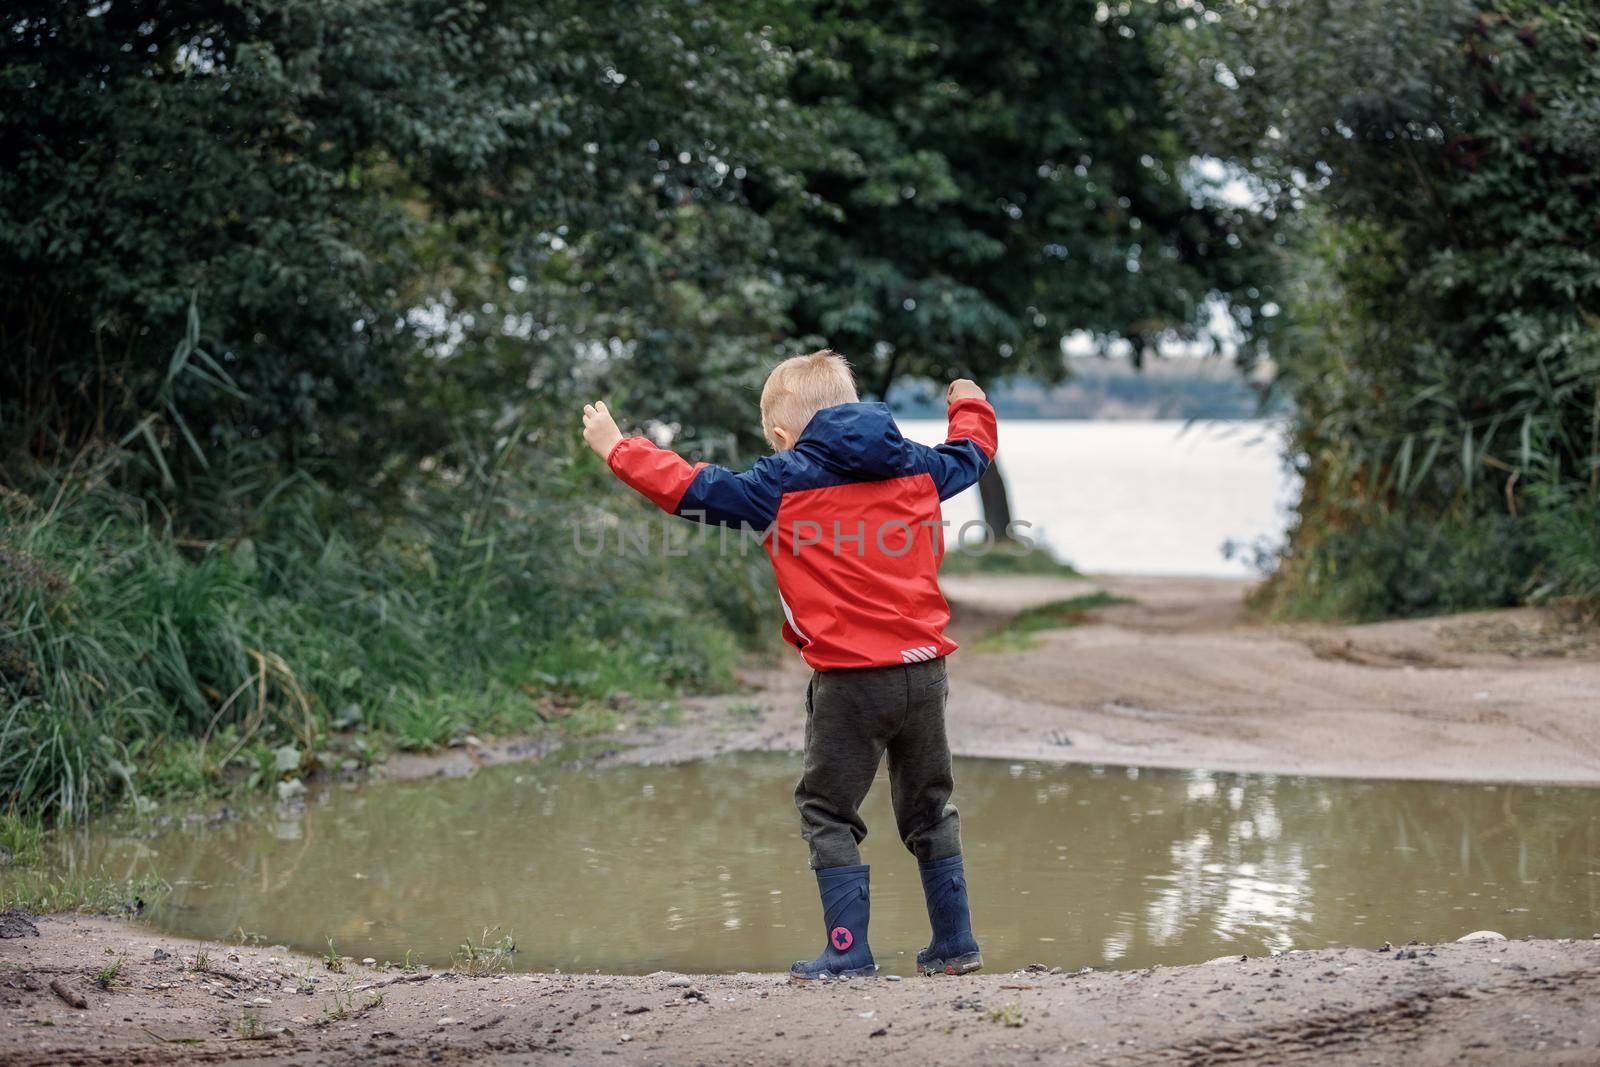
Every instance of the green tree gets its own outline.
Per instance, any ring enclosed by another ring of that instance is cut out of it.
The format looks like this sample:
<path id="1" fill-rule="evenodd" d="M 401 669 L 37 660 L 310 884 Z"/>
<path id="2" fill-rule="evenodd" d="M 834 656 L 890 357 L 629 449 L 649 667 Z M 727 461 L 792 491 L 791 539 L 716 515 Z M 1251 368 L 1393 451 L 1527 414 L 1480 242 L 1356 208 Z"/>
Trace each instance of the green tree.
<path id="1" fill-rule="evenodd" d="M 1600 595 L 1600 321 L 1600 10 L 1581 0 L 1435 0 L 1413 5 L 1295 0 L 1272 5 L 1224 4 L 1215 31 L 1189 37 L 1174 71 L 1180 94 L 1195 102 L 1193 131 L 1207 150 L 1254 174 L 1265 203 L 1298 219 L 1288 327 L 1274 350 L 1279 388 L 1293 400 L 1292 447 L 1307 482 L 1274 591 L 1292 609 L 1375 615 L 1511 603 L 1533 594 Z"/>
<path id="2" fill-rule="evenodd" d="M 1076 330 L 1088 331 L 1103 349 L 1128 342 L 1138 360 L 1166 339 L 1207 339 L 1211 300 L 1221 300 L 1248 337 L 1264 301 L 1257 262 L 1235 231 L 1265 222 L 1208 194 L 1162 90 L 1162 33 L 1193 27 L 1184 5 L 1161 0 L 1106 5 L 1084 0 L 961 3 L 898 0 L 885 4 L 819 3 L 810 48 L 797 43 L 796 98 L 824 124 L 825 150 L 802 162 L 808 196 L 761 203 L 774 229 L 775 256 L 792 291 L 789 313 L 798 333 L 849 354 L 869 391 L 883 397 L 898 378 L 976 377 L 987 382 L 1017 373 L 1057 382 L 1065 372 L 1061 339 Z M 997 467 L 983 485 L 990 521 L 1003 528 L 1007 510 Z"/>
<path id="3" fill-rule="evenodd" d="M 224 5 L 133 0 L 93 6 L 25 3 L 9 12 L 0 53 L 0 441 L 13 478 L 21 454 L 49 461 L 105 439 L 144 445 L 164 484 L 183 484 L 210 462 L 237 452 L 292 465 L 322 459 L 352 482 L 441 446 L 454 415 L 502 416 L 504 403 L 556 368 L 569 378 L 585 346 L 619 343 L 634 355 L 655 343 L 640 324 L 713 320 L 724 311 L 686 291 L 743 234 L 726 219 L 745 168 L 758 162 L 782 184 L 787 108 L 773 97 L 788 75 L 786 58 L 764 35 L 761 9 L 667 0 L 628 10 L 564 0 L 406 0 L 327 4 L 309 0 L 264 0 Z M 662 282 L 665 256 L 681 284 Z"/>

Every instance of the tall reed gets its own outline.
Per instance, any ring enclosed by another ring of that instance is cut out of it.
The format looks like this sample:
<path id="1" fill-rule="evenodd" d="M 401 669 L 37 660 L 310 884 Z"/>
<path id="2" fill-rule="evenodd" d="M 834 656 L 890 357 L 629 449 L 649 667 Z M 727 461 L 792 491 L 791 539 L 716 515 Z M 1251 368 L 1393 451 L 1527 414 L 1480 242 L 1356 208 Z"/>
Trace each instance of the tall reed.
<path id="1" fill-rule="evenodd" d="M 420 477 L 382 502 L 354 500 L 301 473 L 278 480 L 222 536 L 196 537 L 195 527 L 113 487 L 107 468 L 117 457 L 42 481 L 32 493 L 6 492 L 0 506 L 0 808 L 76 817 L 118 799 L 206 789 L 232 768 L 260 780 L 386 745 L 421 747 L 443 743 L 462 730 L 518 730 L 541 724 L 552 699 L 660 698 L 683 689 L 712 689 L 729 684 L 738 633 L 751 633 L 766 591 L 755 560 L 721 559 L 706 550 L 666 559 L 659 550 L 578 554 L 599 532 L 654 521 L 612 486 L 600 491 L 596 464 L 542 454 L 515 468 L 493 463 Z M 270 483 L 273 471 L 256 470 L 258 484 Z"/>

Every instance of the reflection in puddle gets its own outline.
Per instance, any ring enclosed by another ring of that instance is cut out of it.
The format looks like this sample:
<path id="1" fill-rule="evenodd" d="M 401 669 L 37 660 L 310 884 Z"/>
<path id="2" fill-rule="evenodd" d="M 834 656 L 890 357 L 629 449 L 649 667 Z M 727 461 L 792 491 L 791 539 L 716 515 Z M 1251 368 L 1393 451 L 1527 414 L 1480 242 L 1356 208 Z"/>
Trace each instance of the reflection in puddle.
<path id="1" fill-rule="evenodd" d="M 260 817 L 174 831 L 145 841 L 103 829 L 63 842 L 63 865 L 93 865 L 118 876 L 154 869 L 175 886 L 151 920 L 171 932 L 225 940 L 243 931 L 317 952 L 332 938 L 344 954 L 445 964 L 463 940 L 496 928 L 515 937 L 517 968 L 618 972 L 780 970 L 820 945 L 818 904 L 791 798 L 800 758 L 763 753 L 671 766 L 604 769 L 527 765 L 492 768 L 469 778 L 334 789 L 312 795 L 303 810 L 266 809 Z M 1011 969 L 1036 961 L 1067 967 L 1173 964 L 1278 948 L 1450 939 L 1482 927 L 1517 936 L 1588 936 L 1600 927 L 1600 790 L 1355 781 L 959 760 L 957 775 L 977 931 L 990 969 Z M 915 864 L 894 837 L 884 781 L 868 801 L 865 861 L 874 864 L 872 945 L 886 969 L 907 974 L 928 933 Z"/>

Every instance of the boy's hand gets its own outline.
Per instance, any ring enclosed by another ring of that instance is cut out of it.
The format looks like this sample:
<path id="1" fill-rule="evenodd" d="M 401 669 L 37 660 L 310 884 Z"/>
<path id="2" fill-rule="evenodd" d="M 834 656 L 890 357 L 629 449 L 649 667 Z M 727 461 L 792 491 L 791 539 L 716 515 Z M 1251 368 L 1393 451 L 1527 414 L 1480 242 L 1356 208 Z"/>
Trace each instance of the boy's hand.
<path id="1" fill-rule="evenodd" d="M 622 438 L 620 431 L 603 401 L 598 401 L 593 404 L 586 404 L 583 413 L 583 433 L 586 443 L 603 459 L 607 459 L 612 449 Z"/>
<path id="2" fill-rule="evenodd" d="M 973 381 L 969 379 L 956 379 L 949 385 L 947 392 L 947 405 L 951 405 L 960 400 L 970 398 L 984 400 L 986 396 L 985 392 Z"/>

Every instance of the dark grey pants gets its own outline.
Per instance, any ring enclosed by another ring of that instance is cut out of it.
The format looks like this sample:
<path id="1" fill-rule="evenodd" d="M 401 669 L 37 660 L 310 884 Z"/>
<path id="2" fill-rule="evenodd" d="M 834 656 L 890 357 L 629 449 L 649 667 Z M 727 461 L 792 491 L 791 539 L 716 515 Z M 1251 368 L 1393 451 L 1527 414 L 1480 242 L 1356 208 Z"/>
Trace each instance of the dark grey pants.
<path id="1" fill-rule="evenodd" d="M 815 672 L 808 687 L 804 769 L 795 797 L 814 870 L 860 864 L 858 845 L 868 833 L 859 810 L 887 750 L 892 802 L 901 840 L 920 862 L 942 859 L 960 853 L 959 815 L 949 802 L 953 787 L 952 764 L 943 718 L 949 688 L 943 658 L 932 661 L 895 666 Z"/>

